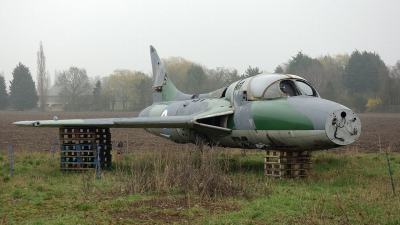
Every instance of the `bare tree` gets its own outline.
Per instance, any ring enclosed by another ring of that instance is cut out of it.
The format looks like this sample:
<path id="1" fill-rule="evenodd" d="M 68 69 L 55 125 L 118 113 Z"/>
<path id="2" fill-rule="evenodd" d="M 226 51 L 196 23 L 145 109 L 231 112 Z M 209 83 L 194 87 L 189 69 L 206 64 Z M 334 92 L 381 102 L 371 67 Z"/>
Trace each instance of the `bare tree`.
<path id="1" fill-rule="evenodd" d="M 108 101 L 110 105 L 109 104 L 109 109 L 114 110 L 116 102 L 116 95 L 114 91 L 113 90 L 112 84 L 110 84 L 109 79 L 110 81 L 109 76 L 107 77 L 102 77 L 101 80 L 103 87 L 103 92 L 107 101 Z"/>
<path id="2" fill-rule="evenodd" d="M 215 90 L 226 86 L 240 79 L 242 77 L 238 75 L 238 71 L 235 69 L 230 69 L 222 67 L 218 67 L 214 69 L 206 69 L 206 71 L 208 78 L 208 82 L 210 82 L 206 85 L 208 86 L 210 90 Z"/>
<path id="3" fill-rule="evenodd" d="M 66 105 L 66 109 L 69 110 L 75 111 L 79 110 L 79 107 L 86 103 L 89 104 L 89 102 L 84 102 L 87 100 L 84 95 L 90 95 L 92 88 L 88 77 L 85 69 L 80 69 L 76 67 L 70 67 L 70 69 L 57 74 L 55 85 L 60 87 L 60 91 L 59 95 L 61 102 Z"/>
<path id="4" fill-rule="evenodd" d="M 395 65 L 389 68 L 390 71 L 389 76 L 396 79 L 400 79 L 400 60 L 398 60 Z"/>
<path id="5" fill-rule="evenodd" d="M 8 94 L 6 88 L 4 73 L 2 70 L 0 73 L 0 110 L 6 109 L 8 106 Z"/>
<path id="6" fill-rule="evenodd" d="M 43 49 L 42 42 L 40 42 L 40 48 L 38 52 L 37 53 L 37 90 L 39 97 L 39 104 L 41 109 L 44 110 L 48 94 L 48 92 L 50 84 L 50 76 L 48 70 L 46 73 L 46 58 L 44 54 Z"/>
<path id="7" fill-rule="evenodd" d="M 399 97 L 400 95 L 400 60 L 398 60 L 394 66 L 391 66 L 387 69 L 389 69 L 389 78 L 386 85 L 385 89 L 386 95 L 389 99 L 389 105 L 399 105 L 400 103 Z"/>
<path id="8" fill-rule="evenodd" d="M 305 74 L 304 78 L 308 80 L 318 91 L 323 92 L 328 82 L 328 78 L 326 73 L 324 69 L 320 64 L 314 63 L 312 64 L 306 68 L 304 74 Z"/>
<path id="9" fill-rule="evenodd" d="M 198 64 L 181 57 L 170 57 L 168 58 L 162 59 L 163 65 L 167 72 L 168 77 L 173 81 L 175 86 L 181 91 L 185 93 L 190 92 L 186 86 L 185 85 L 187 77 L 186 78 L 186 73 L 193 64 L 199 65 Z"/>

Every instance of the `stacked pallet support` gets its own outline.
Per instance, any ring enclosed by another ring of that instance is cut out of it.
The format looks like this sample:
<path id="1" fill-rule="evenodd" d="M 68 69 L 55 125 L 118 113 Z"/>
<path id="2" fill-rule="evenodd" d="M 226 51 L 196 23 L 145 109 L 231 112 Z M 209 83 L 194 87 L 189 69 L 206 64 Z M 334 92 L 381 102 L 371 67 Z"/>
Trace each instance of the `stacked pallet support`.
<path id="1" fill-rule="evenodd" d="M 75 171 L 80 172 L 96 168 L 98 160 L 97 155 L 97 144 L 99 145 L 100 153 L 100 163 L 102 168 L 107 168 L 111 166 L 111 158 L 112 160 L 111 152 L 112 148 L 111 141 L 111 134 L 109 128 L 79 127 L 69 127 L 65 128 L 59 128 L 60 157 L 61 161 L 60 167 L 61 171 Z"/>
<path id="2" fill-rule="evenodd" d="M 312 173 L 313 164 L 311 161 L 311 151 L 279 151 L 267 150 L 265 160 L 265 174 L 267 177 L 282 178 L 290 178 L 307 177 Z"/>

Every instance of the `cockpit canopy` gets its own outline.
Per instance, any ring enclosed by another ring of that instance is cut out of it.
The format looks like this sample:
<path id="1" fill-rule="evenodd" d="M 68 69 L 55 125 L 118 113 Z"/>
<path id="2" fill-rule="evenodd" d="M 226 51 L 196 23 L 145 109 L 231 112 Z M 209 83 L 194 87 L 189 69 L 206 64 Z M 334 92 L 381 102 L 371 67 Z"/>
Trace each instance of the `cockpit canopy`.
<path id="1" fill-rule="evenodd" d="M 277 98 L 288 97 L 302 95 L 310 96 L 319 97 L 317 91 L 304 79 L 300 77 L 295 75 L 281 74 L 272 74 L 264 73 L 253 77 L 248 80 L 249 84 L 245 86 L 246 81 L 242 87 L 242 91 L 243 90 L 247 89 L 247 99 L 250 100 L 276 99 Z"/>

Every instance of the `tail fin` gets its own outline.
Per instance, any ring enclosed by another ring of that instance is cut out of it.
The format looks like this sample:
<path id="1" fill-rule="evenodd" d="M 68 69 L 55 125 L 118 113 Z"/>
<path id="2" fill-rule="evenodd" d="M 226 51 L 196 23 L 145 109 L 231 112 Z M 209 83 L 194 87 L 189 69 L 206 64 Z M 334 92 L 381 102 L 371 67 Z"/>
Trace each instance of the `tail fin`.
<path id="1" fill-rule="evenodd" d="M 150 52 L 152 64 L 153 77 L 154 83 L 153 87 L 156 88 L 162 88 L 163 85 L 165 80 L 166 74 L 165 68 L 164 68 L 160 59 L 155 48 L 152 46 L 150 46 Z"/>
<path id="2" fill-rule="evenodd" d="M 182 93 L 176 88 L 172 82 L 168 77 L 165 69 L 157 53 L 156 49 L 152 46 L 150 46 L 150 52 L 152 64 L 153 76 L 154 81 L 153 86 L 156 92 L 153 96 L 153 102 L 168 101 L 186 100 L 194 98 L 195 96 Z"/>

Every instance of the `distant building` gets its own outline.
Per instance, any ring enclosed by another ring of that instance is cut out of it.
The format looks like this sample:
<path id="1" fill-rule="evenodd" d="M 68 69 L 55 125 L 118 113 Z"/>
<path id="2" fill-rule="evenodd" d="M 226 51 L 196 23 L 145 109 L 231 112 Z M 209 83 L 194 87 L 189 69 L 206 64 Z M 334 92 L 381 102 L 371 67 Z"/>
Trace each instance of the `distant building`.
<path id="1" fill-rule="evenodd" d="M 48 95 L 46 99 L 46 103 L 45 110 L 48 111 L 64 111 L 64 104 L 60 103 L 59 97 L 58 92 L 59 94 L 60 88 L 54 85 L 49 88 L 49 90 Z"/>
<path id="2" fill-rule="evenodd" d="M 55 86 L 51 86 L 49 89 L 48 95 L 46 99 L 46 103 L 45 108 L 46 111 L 66 111 L 66 106 L 61 100 L 59 96 L 60 88 L 60 87 Z M 123 103 L 121 99 L 117 97 L 115 97 L 115 101 L 110 101 L 107 103 L 108 107 L 102 109 L 105 110 L 123 111 Z M 138 102 L 134 103 L 134 102 L 130 101 L 126 102 L 126 109 L 129 110 L 137 110 Z M 87 111 L 94 110 L 90 103 L 82 109 L 80 110 Z M 82 96 L 82 98 L 93 98 L 91 97 L 93 96 L 88 93 L 88 94 Z M 88 102 L 92 102 L 90 101 L 92 100 L 88 99 Z M 114 108 L 113 106 L 114 103 Z"/>

